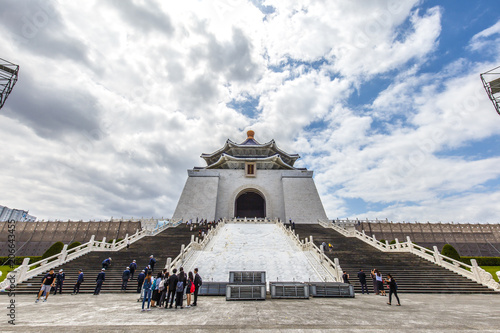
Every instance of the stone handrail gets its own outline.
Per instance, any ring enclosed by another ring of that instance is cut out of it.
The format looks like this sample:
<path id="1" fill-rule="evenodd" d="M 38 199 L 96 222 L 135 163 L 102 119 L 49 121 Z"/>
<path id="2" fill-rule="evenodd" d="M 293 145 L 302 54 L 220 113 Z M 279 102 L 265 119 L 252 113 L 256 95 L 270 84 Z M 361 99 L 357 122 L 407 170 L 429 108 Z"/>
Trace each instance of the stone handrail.
<path id="1" fill-rule="evenodd" d="M 373 236 L 366 235 L 364 231 L 360 232 L 354 228 L 346 229 L 334 223 L 319 221 L 320 225 L 327 228 L 331 228 L 337 231 L 347 237 L 355 237 L 376 248 L 384 252 L 409 252 L 440 266 L 472 280 L 478 283 L 500 292 L 500 284 L 495 281 L 490 273 L 479 267 L 475 259 L 471 259 L 471 266 L 464 263 L 443 255 L 439 251 L 437 246 L 433 246 L 433 250 L 427 249 L 412 242 L 408 235 L 406 242 L 400 242 L 397 238 L 394 244 L 383 243 L 379 241 Z"/>
<path id="2" fill-rule="evenodd" d="M 106 251 L 119 251 L 127 246 L 127 243 L 131 244 L 147 236 L 154 236 L 168 228 L 177 226 L 182 221 L 172 222 L 172 221 L 152 230 L 137 230 L 136 233 L 130 236 L 127 234 L 125 238 L 117 243 L 114 239 L 112 243 L 107 243 L 105 238 L 101 241 L 95 241 L 95 235 L 92 235 L 88 242 L 67 251 L 68 244 L 64 245 L 62 251 L 57 254 L 30 264 L 30 258 L 25 258 L 20 266 L 8 274 L 5 280 L 0 283 L 0 290 L 8 289 L 39 274 L 46 272 L 54 268 L 88 253 L 95 251 L 99 252 Z"/>
<path id="3" fill-rule="evenodd" d="M 188 246 L 181 245 L 181 250 L 178 256 L 172 260 L 171 258 L 168 258 L 165 268 L 170 272 L 177 267 L 182 267 L 193 255 L 197 251 L 203 250 L 207 245 L 219 231 L 226 222 L 222 220 L 222 222 L 217 223 L 217 225 L 209 230 L 202 240 L 199 239 L 193 235 L 191 236 L 191 240 Z"/>
<path id="4" fill-rule="evenodd" d="M 285 233 L 289 237 L 294 240 L 297 246 L 304 251 L 308 251 L 313 255 L 315 260 L 337 281 L 342 281 L 342 270 L 340 266 L 337 258 L 333 261 L 325 255 L 324 250 L 322 246 L 319 247 L 314 244 L 312 236 L 308 239 L 307 237 L 302 241 L 300 240 L 298 235 L 291 228 L 286 226 L 281 222 L 276 219 L 275 222 Z"/>

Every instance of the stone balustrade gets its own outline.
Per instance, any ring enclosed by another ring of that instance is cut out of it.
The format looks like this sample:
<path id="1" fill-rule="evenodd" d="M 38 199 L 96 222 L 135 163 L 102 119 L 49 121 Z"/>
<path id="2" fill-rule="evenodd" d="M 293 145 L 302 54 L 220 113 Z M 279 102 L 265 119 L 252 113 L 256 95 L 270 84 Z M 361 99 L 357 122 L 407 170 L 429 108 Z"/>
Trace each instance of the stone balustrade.
<path id="1" fill-rule="evenodd" d="M 68 245 L 65 245 L 60 253 L 33 263 L 29 264 L 30 258 L 25 258 L 20 266 L 8 274 L 6 278 L 0 285 L 0 290 L 4 290 L 12 287 L 32 277 L 40 274 L 93 251 L 119 251 L 126 247 L 128 243 L 132 244 L 142 238 L 148 236 L 154 236 L 168 228 L 177 226 L 182 221 L 170 222 L 150 230 L 145 229 L 141 231 L 137 230 L 135 234 L 129 236 L 128 233 L 124 239 L 118 242 L 114 239 L 111 243 L 107 243 L 105 236 L 102 241 L 96 241 L 93 234 L 88 242 L 69 250 L 67 249 Z"/>
<path id="2" fill-rule="evenodd" d="M 406 242 L 401 242 L 395 238 L 395 244 L 389 244 L 380 242 L 373 236 L 366 235 L 364 231 L 360 232 L 354 228 L 349 228 L 349 223 L 344 224 L 336 222 L 332 222 L 318 221 L 324 227 L 333 229 L 347 237 L 355 237 L 376 248 L 384 252 L 409 252 L 465 277 L 477 282 L 478 283 L 500 292 L 500 284 L 495 281 L 490 273 L 478 266 L 476 260 L 472 258 L 470 266 L 464 263 L 443 255 L 439 252 L 437 246 L 434 246 L 432 251 L 412 242 L 408 235 Z"/>

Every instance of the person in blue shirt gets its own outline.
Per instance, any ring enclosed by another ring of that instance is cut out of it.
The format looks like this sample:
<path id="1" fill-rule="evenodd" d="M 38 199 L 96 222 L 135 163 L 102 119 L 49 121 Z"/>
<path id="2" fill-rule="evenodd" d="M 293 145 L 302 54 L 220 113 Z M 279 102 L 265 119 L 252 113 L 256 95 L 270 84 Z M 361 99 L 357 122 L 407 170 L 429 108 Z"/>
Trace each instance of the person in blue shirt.
<path id="1" fill-rule="evenodd" d="M 142 311 L 145 311 L 144 306 L 144 305 L 147 300 L 147 311 L 150 311 L 150 306 L 152 290 L 152 275 L 150 271 L 144 280 L 142 287 L 144 290 L 144 295 L 142 303 Z"/>
<path id="2" fill-rule="evenodd" d="M 136 271 L 137 267 L 136 260 L 132 260 L 134 261 L 129 265 L 131 276 L 130 278 L 133 279 L 134 277 L 135 269 Z"/>
<path id="3" fill-rule="evenodd" d="M 151 268 L 151 272 L 154 272 L 154 267 L 156 263 L 156 259 L 155 259 L 152 254 L 150 257 L 149 265 Z"/>
<path id="4" fill-rule="evenodd" d="M 129 266 L 128 268 L 127 266 L 126 270 L 123 271 L 122 276 L 122 281 L 121 290 L 125 292 L 126 291 L 128 282 L 130 279 L 131 274 Z"/>
<path id="5" fill-rule="evenodd" d="M 65 274 L 63 271 L 63 269 L 60 269 L 58 274 L 56 276 L 56 284 L 54 292 L 54 296 L 55 295 L 57 294 L 57 290 L 59 287 L 59 293 L 62 294 L 62 288 L 65 278 Z"/>
<path id="6" fill-rule="evenodd" d="M 77 277 L 77 282 L 75 284 L 74 289 L 72 294 L 78 294 L 80 290 L 80 286 L 84 281 L 84 275 L 82 270 L 80 268 L 78 278 Z"/>
<path id="7" fill-rule="evenodd" d="M 98 275 L 96 279 L 96 285 L 94 293 L 94 295 L 99 295 L 102 285 L 105 280 L 105 268 L 102 268 L 101 272 Z"/>
<path id="8" fill-rule="evenodd" d="M 103 260 L 102 264 L 102 268 L 107 269 L 108 269 L 108 268 L 111 264 L 111 257 L 108 258 L 104 260 Z"/>
<path id="9" fill-rule="evenodd" d="M 137 289 L 137 293 L 140 293 L 141 291 L 142 286 L 145 278 L 146 277 L 145 270 L 142 270 L 142 272 L 138 274 L 137 280 L 138 284 Z"/>

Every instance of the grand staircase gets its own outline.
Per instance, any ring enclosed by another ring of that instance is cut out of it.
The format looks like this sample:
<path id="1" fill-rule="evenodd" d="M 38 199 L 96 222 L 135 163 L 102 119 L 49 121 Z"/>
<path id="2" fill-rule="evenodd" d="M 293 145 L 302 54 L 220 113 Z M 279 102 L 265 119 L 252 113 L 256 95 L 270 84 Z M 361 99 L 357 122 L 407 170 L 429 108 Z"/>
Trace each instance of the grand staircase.
<path id="1" fill-rule="evenodd" d="M 77 278 L 79 269 L 82 269 L 84 273 L 84 283 L 81 284 L 80 293 L 93 293 L 95 286 L 95 280 L 102 267 L 102 262 L 105 258 L 112 257 L 112 264 L 106 271 L 106 280 L 102 287 L 101 292 L 105 293 L 114 292 L 120 292 L 122 273 L 131 262 L 135 259 L 138 266 L 133 279 L 128 284 L 127 292 L 136 292 L 137 286 L 137 275 L 148 265 L 150 255 L 154 255 L 157 261 L 155 268 L 155 274 L 165 267 L 166 262 L 169 257 L 173 259 L 179 255 L 182 245 L 188 245 L 194 232 L 189 230 L 184 223 L 174 228 L 169 228 L 157 235 L 152 237 L 145 237 L 130 245 L 129 249 L 124 249 L 117 252 L 92 252 L 88 254 L 55 268 L 56 274 L 61 268 L 65 271 L 66 279 L 63 288 L 63 293 L 71 293 Z M 17 285 L 16 289 L 16 293 L 38 293 L 44 273 Z"/>
<path id="2" fill-rule="evenodd" d="M 358 269 L 363 269 L 367 276 L 368 292 L 373 293 L 373 285 L 369 274 L 372 269 L 377 268 L 385 278 L 388 273 L 394 277 L 398 284 L 398 292 L 409 293 L 497 293 L 486 287 L 410 253 L 385 253 L 354 237 L 346 237 L 331 228 L 325 228 L 317 224 L 295 224 L 295 232 L 303 239 L 312 235 L 314 243 L 319 247 L 322 242 L 333 243 L 333 252 L 325 250 L 325 254 L 332 260 L 338 257 L 341 268 L 350 275 L 350 283 L 354 285 L 355 293 L 361 293 L 361 287 L 357 275 Z"/>

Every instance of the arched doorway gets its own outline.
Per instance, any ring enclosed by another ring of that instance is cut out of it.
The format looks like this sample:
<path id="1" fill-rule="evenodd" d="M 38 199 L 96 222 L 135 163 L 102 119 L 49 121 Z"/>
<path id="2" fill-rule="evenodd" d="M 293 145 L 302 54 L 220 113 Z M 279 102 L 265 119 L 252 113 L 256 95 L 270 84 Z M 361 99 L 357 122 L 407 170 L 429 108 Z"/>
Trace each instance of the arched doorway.
<path id="1" fill-rule="evenodd" d="M 242 193 L 236 198 L 235 205 L 235 217 L 241 217 L 254 218 L 254 217 L 261 218 L 265 218 L 266 214 L 265 200 L 263 196 L 258 193 L 254 191 L 247 191 Z"/>

